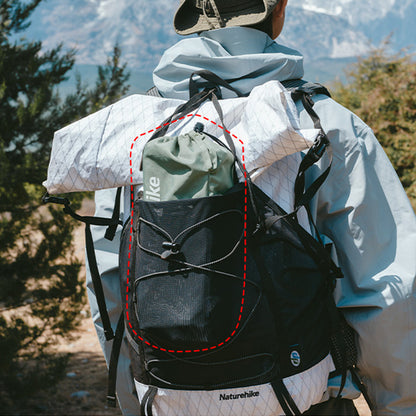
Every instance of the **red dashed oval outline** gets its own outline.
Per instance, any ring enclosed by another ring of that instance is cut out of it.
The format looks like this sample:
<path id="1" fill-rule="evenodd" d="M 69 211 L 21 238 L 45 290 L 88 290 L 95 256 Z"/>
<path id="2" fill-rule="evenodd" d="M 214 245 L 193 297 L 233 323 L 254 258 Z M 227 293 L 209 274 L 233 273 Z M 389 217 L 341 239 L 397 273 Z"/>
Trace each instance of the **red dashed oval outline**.
<path id="1" fill-rule="evenodd" d="M 238 320 L 234 329 L 228 338 L 227 338 L 222 342 L 207 348 L 190 350 L 176 350 L 166 349 L 151 343 L 143 338 L 134 330 L 130 321 L 128 305 L 130 281 L 130 264 L 133 235 L 133 214 L 134 206 L 133 202 L 131 208 L 131 217 L 129 241 L 129 247 L 127 267 L 126 309 L 126 315 L 127 323 L 132 331 L 138 338 L 141 341 L 153 348 L 162 351 L 172 353 L 198 353 L 213 350 L 220 347 L 229 342 L 239 328 L 244 308 L 244 304 L 246 285 L 247 236 L 247 182 L 245 179 L 244 219 L 244 233 L 243 237 L 244 247 L 244 259 L 243 284 L 241 305 Z M 244 148 L 244 143 L 233 134 L 222 126 L 210 119 L 199 114 L 189 114 L 178 119 L 173 120 L 169 123 L 165 123 L 163 126 L 169 125 L 189 117 L 199 117 L 207 121 L 228 132 L 234 139 L 239 141 L 242 146 L 242 162 L 244 169 L 244 176 L 246 179 Z M 134 145 L 139 138 L 156 131 L 163 127 L 161 125 L 156 128 L 143 133 L 134 138 L 132 142 L 129 155 L 130 173 L 131 193 L 132 197 L 131 200 L 134 201 L 133 169 L 132 156 Z"/>

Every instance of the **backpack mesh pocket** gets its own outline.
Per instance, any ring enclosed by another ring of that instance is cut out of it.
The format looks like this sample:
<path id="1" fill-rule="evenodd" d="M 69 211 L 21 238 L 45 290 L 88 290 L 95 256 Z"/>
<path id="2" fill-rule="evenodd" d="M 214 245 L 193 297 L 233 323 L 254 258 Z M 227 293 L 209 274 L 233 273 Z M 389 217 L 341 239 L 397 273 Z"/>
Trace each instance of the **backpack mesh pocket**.
<path id="1" fill-rule="evenodd" d="M 244 190 L 240 188 L 236 191 L 226 195 L 195 199 L 157 202 L 139 201 L 140 217 L 138 223 L 139 232 L 134 289 L 136 313 L 142 335 L 160 346 L 178 349 L 198 349 L 218 344 L 230 336 L 241 317 L 241 300 L 243 295 L 244 243 Z M 256 294 L 251 300 L 249 295 L 247 308 L 255 303 Z"/>

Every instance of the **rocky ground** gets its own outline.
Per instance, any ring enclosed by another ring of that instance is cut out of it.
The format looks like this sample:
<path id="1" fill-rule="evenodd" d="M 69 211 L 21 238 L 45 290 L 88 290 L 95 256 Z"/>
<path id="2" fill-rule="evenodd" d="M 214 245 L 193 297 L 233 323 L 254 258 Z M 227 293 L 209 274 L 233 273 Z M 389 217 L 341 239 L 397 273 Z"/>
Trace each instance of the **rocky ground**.
<path id="1" fill-rule="evenodd" d="M 59 345 L 56 349 L 61 353 L 70 353 L 70 358 L 64 379 L 52 388 L 38 395 L 21 411 L 20 415 L 59 415 L 63 416 L 90 415 L 116 416 L 121 414 L 119 409 L 110 408 L 106 406 L 107 370 L 91 319 L 86 317 L 82 323 L 73 341 Z"/>
<path id="2" fill-rule="evenodd" d="M 20 410 L 16 415 L 27 415 L 94 416 L 111 416 L 122 415 L 119 409 L 110 408 L 106 407 L 106 393 L 107 371 L 92 321 L 88 316 L 88 308 L 85 309 L 85 316 L 72 341 L 62 343 L 56 346 L 57 353 L 70 353 L 70 358 L 64 379 L 52 388 L 39 394 Z M 75 232 L 75 253 L 82 259 L 84 255 L 84 241 L 83 226 Z M 360 416 L 370 416 L 371 414 L 364 400 L 361 398 L 356 401 Z M 93 215 L 93 201 L 86 201 L 83 206 L 82 211 L 84 215 Z"/>

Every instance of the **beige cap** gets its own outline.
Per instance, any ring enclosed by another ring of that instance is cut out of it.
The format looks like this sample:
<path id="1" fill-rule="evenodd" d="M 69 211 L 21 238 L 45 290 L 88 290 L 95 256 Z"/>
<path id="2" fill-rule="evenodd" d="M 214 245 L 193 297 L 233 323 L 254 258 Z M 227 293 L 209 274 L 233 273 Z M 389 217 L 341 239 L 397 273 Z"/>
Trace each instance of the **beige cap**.
<path id="1" fill-rule="evenodd" d="M 251 26 L 262 22 L 270 15 L 280 0 L 182 0 L 174 18 L 174 27 L 177 33 L 181 35 L 187 35 L 207 30 L 233 26 Z"/>

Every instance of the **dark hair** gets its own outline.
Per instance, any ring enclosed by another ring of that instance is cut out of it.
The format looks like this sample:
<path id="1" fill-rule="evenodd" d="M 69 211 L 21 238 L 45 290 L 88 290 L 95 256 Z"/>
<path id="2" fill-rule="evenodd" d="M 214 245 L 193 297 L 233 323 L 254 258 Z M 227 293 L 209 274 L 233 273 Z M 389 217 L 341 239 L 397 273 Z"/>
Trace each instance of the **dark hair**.
<path id="1" fill-rule="evenodd" d="M 271 14 L 263 21 L 257 24 L 248 26 L 248 27 L 262 31 L 269 35 L 272 39 L 273 35 L 273 13 L 269 13 Z"/>

